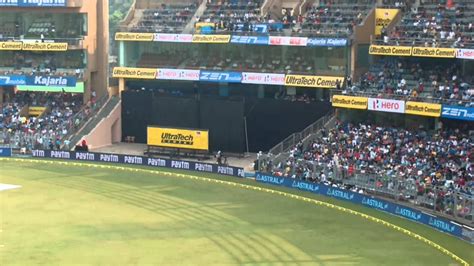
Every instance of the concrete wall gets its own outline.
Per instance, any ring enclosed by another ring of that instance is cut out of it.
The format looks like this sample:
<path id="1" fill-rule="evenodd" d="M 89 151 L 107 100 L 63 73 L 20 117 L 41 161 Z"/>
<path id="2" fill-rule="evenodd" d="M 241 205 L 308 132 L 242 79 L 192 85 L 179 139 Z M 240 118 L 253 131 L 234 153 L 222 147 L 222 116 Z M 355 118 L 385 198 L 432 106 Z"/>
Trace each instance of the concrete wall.
<path id="1" fill-rule="evenodd" d="M 122 137 L 121 118 L 121 103 L 116 105 L 116 106 L 109 115 L 105 118 L 86 136 L 82 139 L 85 139 L 89 145 L 89 149 L 95 149 L 111 145 L 120 142 Z"/>

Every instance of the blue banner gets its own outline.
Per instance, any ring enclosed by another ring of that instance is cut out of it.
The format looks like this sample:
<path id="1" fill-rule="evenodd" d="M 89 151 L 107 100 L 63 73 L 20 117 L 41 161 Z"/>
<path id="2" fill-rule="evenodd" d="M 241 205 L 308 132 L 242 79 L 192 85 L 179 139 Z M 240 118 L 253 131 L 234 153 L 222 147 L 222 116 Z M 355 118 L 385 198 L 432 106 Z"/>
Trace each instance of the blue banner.
<path id="1" fill-rule="evenodd" d="M 69 77 L 47 76 L 26 76 L 26 84 L 24 85 L 33 86 L 41 86 L 62 87 L 76 87 L 76 83 L 77 81 L 75 77 Z"/>
<path id="2" fill-rule="evenodd" d="M 442 117 L 444 118 L 462 120 L 470 121 L 474 121 L 474 108 L 470 107 L 452 106 L 447 106 L 443 105 L 442 110 Z"/>
<path id="3" fill-rule="evenodd" d="M 348 42 L 348 40 L 347 39 L 337 38 L 309 38 L 307 44 L 307 46 L 312 46 L 331 47 L 340 47 L 347 46 Z"/>
<path id="4" fill-rule="evenodd" d="M 67 5 L 67 0 L 0 0 L 0 7 L 2 6 L 23 7 L 66 7 Z"/>
<path id="5" fill-rule="evenodd" d="M 25 85 L 26 83 L 26 77 L 21 75 L 14 75 L 8 76 L 4 75 L 0 75 L 0 86 L 10 86 Z"/>
<path id="6" fill-rule="evenodd" d="M 224 72 L 212 71 L 208 71 L 202 70 L 200 73 L 200 81 L 217 82 L 239 83 L 242 81 L 242 74 L 239 72 L 228 72 L 222 71 Z"/>
<path id="7" fill-rule="evenodd" d="M 451 221 L 416 210 L 412 208 L 401 205 L 371 196 L 338 188 L 327 186 L 323 184 L 318 184 L 290 178 L 280 177 L 258 173 L 257 172 L 256 177 L 257 182 L 265 183 L 297 189 L 331 197 L 363 205 L 367 207 L 382 211 L 424 224 L 444 232 L 463 239 L 463 227 Z"/>
<path id="8" fill-rule="evenodd" d="M 233 35 L 231 38 L 231 43 L 238 44 L 245 44 L 264 45 L 268 45 L 269 41 L 269 37 L 267 36 L 239 36 Z"/>
<path id="9" fill-rule="evenodd" d="M 100 153 L 84 152 L 41 150 L 33 150 L 32 153 L 33 157 L 42 158 L 48 158 L 63 159 L 83 161 L 89 161 L 126 164 L 133 165 L 141 165 L 148 166 L 169 168 L 212 173 L 240 177 L 244 177 L 244 169 L 236 167 L 190 161 L 168 159 L 154 158 L 139 156 Z"/>
<path id="10" fill-rule="evenodd" d="M 12 155 L 12 150 L 11 148 L 1 147 L 0 148 L 0 157 L 11 157 Z"/>

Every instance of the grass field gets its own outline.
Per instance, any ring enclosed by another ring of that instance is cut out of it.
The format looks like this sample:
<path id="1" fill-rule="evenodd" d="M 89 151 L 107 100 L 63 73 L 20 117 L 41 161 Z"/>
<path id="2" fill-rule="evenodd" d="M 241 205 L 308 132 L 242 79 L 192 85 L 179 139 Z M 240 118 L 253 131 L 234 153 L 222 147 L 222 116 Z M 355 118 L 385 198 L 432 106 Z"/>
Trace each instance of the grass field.
<path id="1" fill-rule="evenodd" d="M 168 175 L 64 165 L 23 162 L 0 161 L 0 183 L 20 185 L 18 189 L 0 191 L 0 265 L 75 265 L 82 264 L 105 265 L 212 265 L 234 264 L 283 265 L 458 265 L 453 259 L 424 243 L 387 227 L 356 216 L 313 204 L 263 192 L 198 180 L 179 178 Z M 474 260 L 474 246 L 421 225 L 356 205 L 292 190 L 284 190 L 351 208 L 388 221 L 417 233 L 443 246 L 471 264 Z M 258 185 L 252 181 L 206 174 L 207 177 Z"/>

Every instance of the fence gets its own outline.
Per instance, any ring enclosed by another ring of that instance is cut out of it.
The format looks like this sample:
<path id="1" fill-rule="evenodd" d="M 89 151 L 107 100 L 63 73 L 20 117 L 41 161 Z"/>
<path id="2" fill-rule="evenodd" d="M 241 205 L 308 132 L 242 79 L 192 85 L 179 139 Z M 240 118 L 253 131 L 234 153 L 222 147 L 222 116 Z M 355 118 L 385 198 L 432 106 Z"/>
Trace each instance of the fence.
<path id="1" fill-rule="evenodd" d="M 271 173 L 280 172 L 287 176 L 314 182 L 327 182 L 341 184 L 363 190 L 367 194 L 379 196 L 397 202 L 402 202 L 416 207 L 416 208 L 432 212 L 447 218 L 452 219 L 464 224 L 474 224 L 474 196 L 460 191 L 455 191 L 444 186 L 426 186 L 421 191 L 414 180 L 405 178 L 394 175 L 390 176 L 356 170 L 350 173 L 347 169 L 339 167 L 327 165 L 301 159 L 294 160 L 292 164 L 299 166 L 285 169 L 286 164 L 278 165 L 273 163 L 271 156 L 261 156 L 259 159 L 259 171 L 267 173 Z"/>

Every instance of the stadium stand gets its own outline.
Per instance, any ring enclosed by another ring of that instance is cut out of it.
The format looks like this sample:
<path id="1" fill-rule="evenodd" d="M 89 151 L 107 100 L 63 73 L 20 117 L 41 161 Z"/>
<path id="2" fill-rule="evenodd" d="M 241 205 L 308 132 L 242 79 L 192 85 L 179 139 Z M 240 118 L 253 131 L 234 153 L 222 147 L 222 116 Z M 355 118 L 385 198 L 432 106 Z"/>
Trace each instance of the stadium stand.
<path id="1" fill-rule="evenodd" d="M 416 60 L 399 58 L 382 58 L 371 66 L 369 71 L 361 76 L 360 82 L 351 86 L 343 93 L 354 94 L 361 94 L 378 97 L 386 97 L 396 99 L 441 103 L 456 105 L 460 105 L 468 107 L 473 106 L 474 94 L 472 87 L 474 80 L 472 76 L 468 75 L 462 76 L 460 62 L 441 62 L 435 66 L 429 61 Z"/>
<path id="2" fill-rule="evenodd" d="M 197 0 L 190 3 L 179 3 L 167 4 L 163 3 L 157 8 L 140 10 L 141 17 L 138 22 L 130 27 L 131 32 L 145 32 L 168 33 L 181 33 L 189 22 L 190 22 L 198 7 L 199 3 Z"/>
<path id="3" fill-rule="evenodd" d="M 0 129 L 2 136 L 3 144 L 9 144 L 15 148 L 25 147 L 29 150 L 34 148 L 51 149 L 60 149 L 63 144 L 64 137 L 68 135 L 73 128 L 79 126 L 80 122 L 80 117 L 76 115 L 81 111 L 88 112 L 89 106 L 82 106 L 82 95 L 78 95 L 57 93 L 47 93 L 17 92 L 11 100 L 6 100 L 3 104 L 2 113 L 0 116 Z M 28 110 L 32 106 L 40 106 L 45 108 L 44 112 L 37 116 L 29 113 Z"/>
<path id="4" fill-rule="evenodd" d="M 466 0 L 449 1 L 429 0 L 425 0 L 418 6 L 414 6 L 407 8 L 401 21 L 393 30 L 380 38 L 376 43 L 392 45 L 432 47 L 446 47 L 469 48 L 474 47 L 474 29 L 472 17 L 474 14 L 474 10 L 472 6 L 472 1 Z"/>
<path id="5" fill-rule="evenodd" d="M 59 76 L 75 76 L 82 79 L 84 70 L 83 55 L 79 52 L 71 52 L 62 55 L 32 52 L 26 52 L 18 53 L 11 51 L 4 51 L 0 57 L 0 73 L 5 75 L 8 74 L 47 74 Z"/>
<path id="6" fill-rule="evenodd" d="M 309 7 L 306 13 L 303 17 L 298 19 L 301 23 L 301 29 L 295 30 L 306 35 L 321 35 L 345 37 L 352 35 L 354 26 L 359 25 L 367 15 L 374 5 L 374 1 L 367 0 L 357 1 L 339 1 L 329 0 L 327 1 L 319 1 L 319 3 Z"/>
<path id="7" fill-rule="evenodd" d="M 278 176 L 282 176 L 309 181 L 326 183 L 359 191 L 382 193 L 390 197 L 411 202 L 444 213 L 472 220 L 474 213 L 472 206 L 463 204 L 474 194 L 474 165 L 472 164 L 474 147 L 472 143 L 474 134 L 464 129 L 429 131 L 421 129 L 415 131 L 411 130 L 364 124 L 357 125 L 337 123 L 334 128 L 321 130 L 309 141 L 299 143 L 290 149 L 288 156 L 278 162 L 266 161 L 260 165 L 260 169 Z"/>

